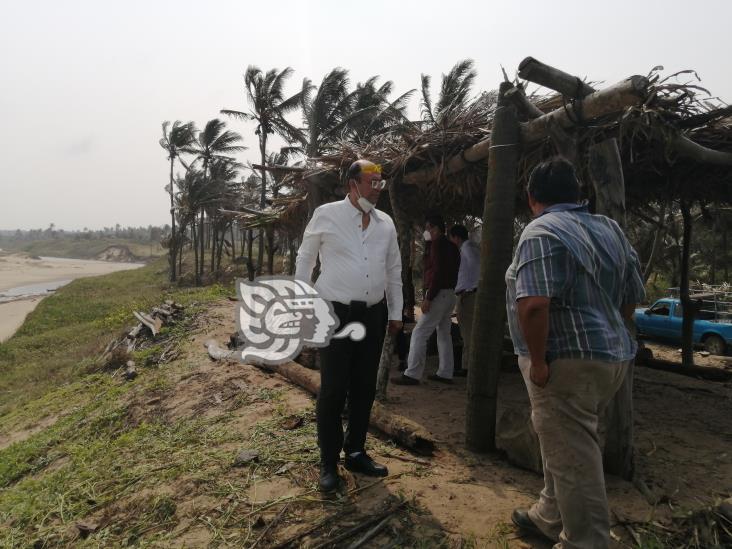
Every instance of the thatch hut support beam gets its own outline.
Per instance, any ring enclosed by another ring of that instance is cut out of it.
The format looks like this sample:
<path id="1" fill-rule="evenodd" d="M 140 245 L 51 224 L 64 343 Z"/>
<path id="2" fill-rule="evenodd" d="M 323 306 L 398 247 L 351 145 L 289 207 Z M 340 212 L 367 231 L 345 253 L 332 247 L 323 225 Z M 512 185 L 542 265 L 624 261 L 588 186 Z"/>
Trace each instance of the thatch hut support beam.
<path id="1" fill-rule="evenodd" d="M 606 408 L 604 417 L 605 435 L 604 464 L 606 472 L 620 476 L 627 480 L 632 480 L 634 473 L 633 391 L 634 365 L 632 360 L 620 387 Z M 616 139 L 608 139 L 592 146 L 589 151 L 589 173 L 596 197 L 596 211 L 613 219 L 624 229 L 626 223 L 625 190 L 622 163 Z M 635 326 L 631 320 L 627 326 L 635 338 Z"/>
<path id="2" fill-rule="evenodd" d="M 492 135 L 494 149 L 489 158 L 489 167 L 486 185 L 482 231 L 480 275 L 476 299 L 468 374 L 466 420 L 466 444 L 472 450 L 484 452 L 495 449 L 497 401 L 497 388 L 503 348 L 505 313 L 505 285 L 504 274 L 511 260 L 513 241 L 513 228 L 516 198 L 516 185 L 520 152 L 519 135 L 519 124 L 515 108 L 509 104 L 504 94 L 512 85 L 505 81 L 500 87 L 498 105 L 493 122 Z"/>
<path id="3" fill-rule="evenodd" d="M 304 167 L 297 166 L 277 165 L 270 165 L 252 164 L 252 168 L 256 170 L 276 171 L 280 171 L 301 173 L 305 171 Z"/>
<path id="4" fill-rule="evenodd" d="M 578 77 L 569 74 L 541 62 L 532 57 L 526 57 L 519 65 L 518 73 L 519 77 L 553 90 L 569 98 L 582 98 L 594 92 L 596 90 Z"/>
<path id="5" fill-rule="evenodd" d="M 633 76 L 614 85 L 588 95 L 585 99 L 576 101 L 573 106 L 558 109 L 521 125 L 520 132 L 520 140 L 524 145 L 543 139 L 551 134 L 551 127 L 556 124 L 563 128 L 570 128 L 580 121 L 587 121 L 604 116 L 621 113 L 627 108 L 642 103 L 647 97 L 648 79 L 641 76 Z M 488 157 L 491 149 L 491 138 L 487 138 L 466 149 L 463 153 L 451 157 L 440 169 L 433 167 L 417 170 L 404 175 L 403 180 L 404 184 L 422 185 L 435 180 L 441 172 L 444 177 L 460 171 L 472 163 L 483 161 Z"/>
<path id="6" fill-rule="evenodd" d="M 671 148 L 680 156 L 694 160 L 700 163 L 705 164 L 732 166 L 732 153 L 710 149 L 699 144 L 684 136 L 679 136 L 671 142 Z"/>

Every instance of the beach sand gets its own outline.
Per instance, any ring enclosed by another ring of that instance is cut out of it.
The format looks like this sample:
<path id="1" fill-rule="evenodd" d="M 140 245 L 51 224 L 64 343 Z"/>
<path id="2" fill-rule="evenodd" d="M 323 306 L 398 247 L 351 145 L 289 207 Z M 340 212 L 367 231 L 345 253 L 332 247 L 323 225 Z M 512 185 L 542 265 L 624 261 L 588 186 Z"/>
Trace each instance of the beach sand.
<path id="1" fill-rule="evenodd" d="M 24 254 L 8 254 L 0 253 L 0 293 L 19 287 L 43 284 L 92 276 L 96 276 L 118 271 L 138 268 L 142 264 L 132 263 L 119 263 L 100 261 L 53 258 L 32 259 Z M 0 342 L 5 340 L 13 334 L 23 322 L 27 314 L 33 310 L 43 297 L 34 296 L 5 303 L 0 303 Z"/>

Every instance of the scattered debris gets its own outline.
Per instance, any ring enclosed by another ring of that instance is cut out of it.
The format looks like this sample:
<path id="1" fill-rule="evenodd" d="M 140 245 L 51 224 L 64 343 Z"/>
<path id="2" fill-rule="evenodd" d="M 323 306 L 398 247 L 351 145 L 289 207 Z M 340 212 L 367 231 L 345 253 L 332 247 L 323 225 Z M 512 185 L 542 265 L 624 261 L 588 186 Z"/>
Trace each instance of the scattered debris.
<path id="1" fill-rule="evenodd" d="M 259 450 L 246 448 L 240 450 L 237 454 L 234 460 L 233 466 L 237 467 L 241 467 L 249 464 L 250 463 L 258 461 L 259 457 Z"/>
<path id="2" fill-rule="evenodd" d="M 86 539 L 89 535 L 94 533 L 98 530 L 99 526 L 97 524 L 89 522 L 79 522 L 74 525 L 78 531 L 81 538 Z"/>
<path id="3" fill-rule="evenodd" d="M 283 429 L 288 430 L 293 430 L 299 428 L 303 423 L 303 418 L 300 416 L 291 416 L 284 418 L 280 425 Z"/>
<path id="4" fill-rule="evenodd" d="M 167 299 L 165 304 L 153 308 L 150 314 L 138 311 L 132 311 L 139 323 L 119 337 L 109 342 L 99 359 L 105 370 L 117 370 L 126 366 L 131 359 L 131 355 L 135 350 L 140 350 L 153 343 L 160 345 L 161 341 L 157 340 L 163 326 L 174 324 L 180 320 L 182 316 L 183 306 Z M 159 363 L 170 361 L 178 354 L 173 342 L 164 348 L 155 361 Z M 126 371 L 124 376 L 129 379 L 128 375 Z"/>
<path id="5" fill-rule="evenodd" d="M 126 370 L 125 368 L 124 378 L 127 380 L 132 380 L 136 378 L 138 374 L 135 365 L 135 361 L 129 360 L 126 364 Z"/>

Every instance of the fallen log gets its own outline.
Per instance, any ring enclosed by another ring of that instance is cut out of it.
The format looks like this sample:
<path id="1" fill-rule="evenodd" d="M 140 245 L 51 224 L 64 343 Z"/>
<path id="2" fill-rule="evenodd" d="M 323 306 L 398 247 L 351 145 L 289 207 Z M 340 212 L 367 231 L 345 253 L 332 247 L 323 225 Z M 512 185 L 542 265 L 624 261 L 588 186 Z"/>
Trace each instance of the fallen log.
<path id="1" fill-rule="evenodd" d="M 420 425 L 404 417 L 387 410 L 380 402 L 374 402 L 371 414 L 371 426 L 384 433 L 414 452 L 425 455 L 431 455 L 435 449 L 435 442 L 430 434 L 425 431 Z M 264 370 L 278 374 L 300 387 L 315 395 L 320 391 L 320 376 L 318 372 L 305 368 L 296 362 L 288 362 L 280 365 L 269 365 L 259 364 L 255 366 Z M 208 340 L 205 345 L 208 351 L 209 356 L 215 360 L 233 359 L 233 352 L 223 350 L 212 340 Z"/>

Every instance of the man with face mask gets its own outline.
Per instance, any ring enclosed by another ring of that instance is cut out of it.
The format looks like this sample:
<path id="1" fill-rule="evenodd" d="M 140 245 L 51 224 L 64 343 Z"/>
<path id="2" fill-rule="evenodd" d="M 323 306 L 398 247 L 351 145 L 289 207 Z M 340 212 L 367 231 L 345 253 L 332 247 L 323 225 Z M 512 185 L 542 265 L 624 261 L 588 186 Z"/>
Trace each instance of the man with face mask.
<path id="1" fill-rule="evenodd" d="M 429 248 L 429 255 L 425 258 L 424 277 L 425 297 L 421 306 L 422 314 L 412 332 L 406 370 L 402 375 L 392 378 L 393 383 L 401 385 L 416 385 L 420 383 L 425 367 L 427 340 L 436 329 L 439 360 L 439 366 L 436 374 L 429 375 L 428 379 L 444 383 L 452 383 L 454 364 L 454 359 L 451 332 L 451 316 L 456 304 L 455 288 L 460 264 L 460 253 L 456 245 L 445 237 L 445 222 L 440 215 L 429 215 L 426 219 L 423 236 Z"/>
<path id="2" fill-rule="evenodd" d="M 317 208 L 305 230 L 296 260 L 296 278 L 309 282 L 318 257 L 321 263 L 321 271 L 315 286 L 321 296 L 332 303 L 341 327 L 351 322 L 360 322 L 366 327 L 366 335 L 360 342 L 346 338 L 332 339 L 328 346 L 320 349 L 320 365 L 321 385 L 316 408 L 318 439 L 321 461 L 319 486 L 322 492 L 332 492 L 340 485 L 337 470 L 341 450 L 345 450 L 345 465 L 347 469 L 373 476 L 387 476 L 387 468 L 373 461 L 365 451 L 365 441 L 374 397 L 377 372 L 387 321 L 390 333 L 395 334 L 401 330 L 403 304 L 400 255 L 393 220 L 385 213 L 374 207 L 385 185 L 380 166 L 366 160 L 358 160 L 349 167 L 346 176 L 348 194 L 344 200 L 323 205 Z M 341 418 L 347 394 L 349 402 L 348 427 L 344 437 Z"/>

